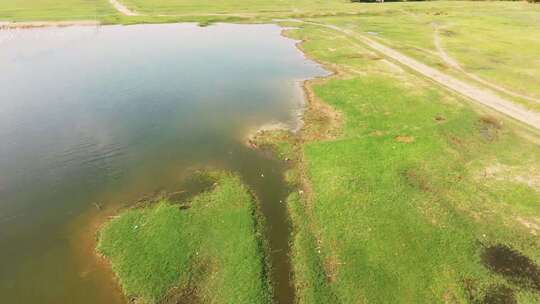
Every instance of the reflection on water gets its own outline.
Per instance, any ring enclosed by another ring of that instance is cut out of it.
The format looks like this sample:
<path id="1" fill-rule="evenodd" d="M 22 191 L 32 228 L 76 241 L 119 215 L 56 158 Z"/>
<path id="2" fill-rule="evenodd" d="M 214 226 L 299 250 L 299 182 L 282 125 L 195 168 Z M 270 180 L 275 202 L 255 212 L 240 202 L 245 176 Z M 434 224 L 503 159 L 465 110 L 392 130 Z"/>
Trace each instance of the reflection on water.
<path id="1" fill-rule="evenodd" d="M 248 131 L 268 122 L 283 122 L 294 125 L 297 111 L 302 105 L 302 92 L 298 85 L 300 80 L 323 74 L 323 70 L 303 57 L 291 41 L 280 36 L 280 28 L 268 25 L 219 25 L 203 28 L 188 24 L 53 28 L 9 31 L 0 31 L 0 258 L 0 292 L 5 303 L 122 303 L 122 298 L 106 267 L 92 256 L 95 226 L 110 213 L 149 193 L 177 190 L 189 169 L 201 166 L 234 170 L 240 173 L 261 199 L 263 211 L 269 222 L 268 236 L 274 253 L 270 258 L 274 268 L 273 275 L 281 302 L 289 301 L 293 290 L 288 286 L 287 229 L 285 208 L 278 205 L 287 192 L 282 179 L 283 164 L 243 145 L 243 139 Z"/>

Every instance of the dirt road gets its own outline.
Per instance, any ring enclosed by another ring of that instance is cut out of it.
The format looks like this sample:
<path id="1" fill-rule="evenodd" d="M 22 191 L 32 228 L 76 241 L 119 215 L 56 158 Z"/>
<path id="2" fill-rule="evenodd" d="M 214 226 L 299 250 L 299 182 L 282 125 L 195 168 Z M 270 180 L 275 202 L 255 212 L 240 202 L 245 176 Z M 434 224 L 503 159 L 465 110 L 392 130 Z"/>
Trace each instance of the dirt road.
<path id="1" fill-rule="evenodd" d="M 119 12 L 124 15 L 129 16 L 138 16 L 141 15 L 137 12 L 131 10 L 121 3 L 120 1 L 116 0 L 109 0 L 109 3 Z"/>
<path id="2" fill-rule="evenodd" d="M 493 109 L 532 127 L 540 130 L 540 114 L 534 112 L 501 97 L 485 89 L 480 88 L 448 75 L 441 72 L 378 42 L 372 39 L 358 33 L 332 25 L 305 21 L 296 19 L 286 20 L 291 21 L 316 25 L 334 30 L 355 38 L 372 49 L 393 60 L 442 85 L 478 103 Z"/>
<path id="3" fill-rule="evenodd" d="M 459 71 L 468 77 L 475 80 L 480 83 L 489 87 L 495 90 L 506 94 L 515 97 L 524 99 L 536 103 L 540 103 L 539 99 L 522 94 L 512 91 L 493 83 L 487 81 L 474 74 L 467 72 L 455 59 L 448 55 L 445 49 L 443 48 L 439 33 L 438 27 L 435 27 L 434 32 L 434 44 L 442 60 L 449 66 Z"/>

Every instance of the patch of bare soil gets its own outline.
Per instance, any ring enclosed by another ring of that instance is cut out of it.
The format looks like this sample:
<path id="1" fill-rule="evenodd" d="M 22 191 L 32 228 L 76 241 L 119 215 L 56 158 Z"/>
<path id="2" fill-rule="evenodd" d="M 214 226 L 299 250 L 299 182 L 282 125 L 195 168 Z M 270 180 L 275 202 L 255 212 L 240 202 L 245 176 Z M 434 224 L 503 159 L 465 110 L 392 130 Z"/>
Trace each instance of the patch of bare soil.
<path id="1" fill-rule="evenodd" d="M 505 181 L 523 184 L 535 190 L 540 192 L 540 172 L 535 162 L 531 162 L 524 167 L 512 166 L 499 163 L 494 163 L 487 166 L 478 173 L 476 179 L 491 179 L 499 181 Z M 528 228 L 540 231 L 540 219 L 519 220 L 517 220 Z M 530 220 L 533 222 L 527 223 Z"/>
<path id="2" fill-rule="evenodd" d="M 327 140 L 336 138 L 339 134 L 343 121 L 342 114 L 334 109 L 329 105 L 318 99 L 313 91 L 312 86 L 314 83 L 325 80 L 312 80 L 314 81 L 309 81 L 304 84 L 304 89 L 305 95 L 308 101 L 308 107 L 304 114 L 304 126 L 301 131 L 301 137 L 304 141 Z"/>
<path id="3" fill-rule="evenodd" d="M 336 282 L 339 270 L 339 269 L 342 264 L 339 259 L 339 258 L 335 252 L 331 252 L 333 253 L 325 259 L 324 262 L 323 267 L 326 275 L 326 279 L 328 283 L 332 283 Z"/>
<path id="4" fill-rule="evenodd" d="M 399 135 L 394 138 L 396 141 L 404 143 L 410 143 L 414 142 L 414 137 L 410 136 L 403 135 Z"/>
<path id="5" fill-rule="evenodd" d="M 491 126 L 495 128 L 500 129 L 502 128 L 502 122 L 500 121 L 496 118 L 492 116 L 482 116 L 480 119 L 480 120 L 483 124 Z"/>
<path id="6" fill-rule="evenodd" d="M 517 217 L 516 220 L 522 225 L 528 229 L 529 229 L 530 233 L 534 235 L 538 235 L 540 231 L 540 221 L 539 221 L 535 219 L 529 219 L 521 217 Z"/>
<path id="7" fill-rule="evenodd" d="M 446 118 L 440 115 L 436 115 L 434 118 L 435 121 L 441 123 L 447 120 L 446 119 Z"/>
<path id="8" fill-rule="evenodd" d="M 518 183 L 525 185 L 535 190 L 540 192 L 540 172 L 536 163 L 531 163 L 527 164 L 526 168 L 514 166 L 511 166 L 499 163 L 494 163 L 487 166 L 478 174 L 477 179 L 491 179 L 499 181 L 506 181 Z M 527 220 L 518 220 L 528 228 L 540 231 L 540 219 L 531 219 Z"/>
<path id="9" fill-rule="evenodd" d="M 424 192 L 432 191 L 432 187 L 430 182 L 427 176 L 427 174 L 418 169 L 410 169 L 408 170 L 407 170 L 402 174 L 408 184 L 413 187 L 418 189 Z"/>
<path id="10" fill-rule="evenodd" d="M 484 266 L 493 272 L 501 275 L 510 282 L 519 286 L 533 291 L 540 292 L 540 270 L 536 264 L 529 258 L 518 251 L 502 244 L 498 244 L 485 248 L 481 256 Z"/>
<path id="11" fill-rule="evenodd" d="M 482 116 L 480 119 L 480 125 L 479 127 L 481 138 L 487 141 L 495 141 L 498 137 L 499 133 L 502 128 L 502 122 L 491 116 Z"/>

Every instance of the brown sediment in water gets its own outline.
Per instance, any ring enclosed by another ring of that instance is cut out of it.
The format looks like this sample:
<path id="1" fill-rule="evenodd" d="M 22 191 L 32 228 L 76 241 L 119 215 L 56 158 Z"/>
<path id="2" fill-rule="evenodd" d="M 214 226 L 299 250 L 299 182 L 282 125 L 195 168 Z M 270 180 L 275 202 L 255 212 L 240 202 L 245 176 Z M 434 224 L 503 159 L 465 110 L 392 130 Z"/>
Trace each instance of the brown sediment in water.
<path id="1" fill-rule="evenodd" d="M 72 246 L 80 268 L 85 270 L 80 274 L 85 276 L 91 273 L 95 273 L 97 281 L 105 288 L 109 290 L 109 294 L 114 296 L 115 303 L 126 303 L 126 300 L 118 280 L 113 272 L 109 261 L 95 250 L 97 243 L 97 233 L 105 223 L 117 214 L 117 208 L 109 207 L 97 209 L 89 215 L 74 221 L 71 226 L 75 226 L 69 230 L 76 231 Z"/>
<path id="2" fill-rule="evenodd" d="M 169 192 L 164 190 L 157 191 L 139 196 L 130 203 L 109 203 L 88 214 L 71 224 L 77 227 L 72 230 L 78 230 L 73 245 L 82 269 L 90 269 L 83 272 L 98 272 L 104 288 L 108 288 L 114 296 L 117 303 L 138 303 L 136 299 L 126 298 L 118 278 L 113 271 L 112 266 L 108 258 L 102 255 L 96 250 L 99 232 L 105 224 L 126 210 L 145 207 L 155 203 L 165 198 L 169 199 L 174 203 L 185 203 L 195 196 L 209 190 L 215 185 L 215 181 L 205 174 L 203 169 L 191 169 L 183 175 L 183 179 L 179 184 L 180 191 Z M 198 303 L 198 296 L 196 279 L 201 277 L 204 268 L 208 268 L 208 263 L 201 263 L 194 264 L 194 271 L 187 283 L 172 289 L 166 296 L 163 302 L 166 304 L 171 303 Z M 190 205 L 179 206 L 181 210 L 189 209 Z"/>

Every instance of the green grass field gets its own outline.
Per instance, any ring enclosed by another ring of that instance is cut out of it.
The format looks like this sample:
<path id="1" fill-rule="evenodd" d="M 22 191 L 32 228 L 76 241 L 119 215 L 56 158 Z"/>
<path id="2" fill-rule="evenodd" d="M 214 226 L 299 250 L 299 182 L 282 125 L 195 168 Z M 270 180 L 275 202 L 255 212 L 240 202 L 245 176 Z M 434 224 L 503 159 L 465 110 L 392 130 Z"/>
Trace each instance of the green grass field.
<path id="1" fill-rule="evenodd" d="M 107 0 L 94 0 L 90 1 L 86 0 L 0 0 L 0 21 L 50 21 L 73 20 L 98 20 L 111 15 L 116 15 L 116 11 L 110 5 Z"/>
<path id="2" fill-rule="evenodd" d="M 540 298 L 537 290 L 527 288 L 489 270 L 481 261 L 483 249 L 496 244 L 505 244 L 522 252 L 536 263 L 540 262 L 538 230 L 530 228 L 539 222 L 540 203 L 540 156 L 537 143 L 522 137 L 522 128 L 496 115 L 476 108 L 467 102 L 387 62 L 347 37 L 312 25 L 289 33 L 293 37 L 304 40 L 303 49 L 311 56 L 341 71 L 340 77 L 314 87 L 317 96 L 343 114 L 344 120 L 341 136 L 334 140 L 310 142 L 302 145 L 300 157 L 310 195 L 292 195 L 289 202 L 292 217 L 296 228 L 293 249 L 300 303 L 446 303 L 480 303 L 492 296 L 492 291 L 503 286 L 510 288 L 520 303 L 537 303 Z M 539 280 L 534 276 L 525 280 Z"/>
<path id="3" fill-rule="evenodd" d="M 280 0 L 275 1 L 253 0 L 229 0 L 217 1 L 203 0 L 199 1 L 185 0 L 158 0 L 154 1 L 140 0 L 127 0 L 125 2 L 129 8 L 142 12 L 158 14 L 194 14 L 231 13 L 236 14 L 243 13 L 256 14 L 260 13 L 283 14 L 313 12 L 325 12 L 344 11 L 354 5 L 350 1 L 344 0 Z"/>
<path id="4" fill-rule="evenodd" d="M 156 303 L 166 300 L 172 303 L 177 303 L 178 299 L 214 303 L 269 303 L 270 295 L 269 287 L 265 274 L 264 254 L 256 227 L 255 204 L 251 196 L 236 176 L 221 173 L 212 175 L 216 183 L 211 191 L 200 194 L 190 201 L 178 205 L 165 200 L 144 208 L 128 210 L 105 225 L 100 234 L 97 250 L 109 260 L 127 297 L 139 299 L 143 303 Z"/>

